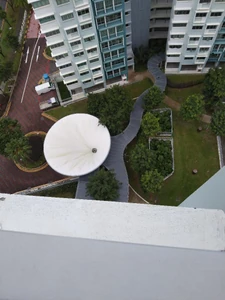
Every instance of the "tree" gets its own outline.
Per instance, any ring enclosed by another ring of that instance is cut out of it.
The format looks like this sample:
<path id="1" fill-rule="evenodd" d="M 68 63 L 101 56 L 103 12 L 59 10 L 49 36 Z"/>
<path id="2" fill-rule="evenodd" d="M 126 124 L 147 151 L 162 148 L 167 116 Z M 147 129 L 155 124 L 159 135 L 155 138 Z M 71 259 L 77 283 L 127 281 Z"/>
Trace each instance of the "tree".
<path id="1" fill-rule="evenodd" d="M 28 2 L 26 1 L 28 0 L 13 0 L 13 3 L 14 7 L 22 7 L 27 9 L 29 6 Z"/>
<path id="2" fill-rule="evenodd" d="M 144 133 L 147 137 L 154 136 L 158 134 L 161 130 L 159 123 L 159 118 L 155 117 L 152 113 L 148 112 L 147 112 L 144 116 L 141 123 L 141 126 Z"/>
<path id="3" fill-rule="evenodd" d="M 180 111 L 181 115 L 184 120 L 198 120 L 200 117 L 204 112 L 204 106 L 205 104 L 203 100 L 203 96 L 198 94 L 194 94 L 190 96 L 181 104 L 181 109 Z"/>
<path id="4" fill-rule="evenodd" d="M 155 169 L 151 171 L 146 171 L 141 177 L 141 183 L 142 187 L 145 192 L 149 192 L 153 193 L 157 192 L 161 189 L 163 181 L 163 176 Z"/>
<path id="5" fill-rule="evenodd" d="M 213 133 L 217 135 L 224 136 L 225 136 L 225 109 L 224 105 L 221 105 L 221 107 L 215 110 L 213 114 L 212 115 L 211 123 L 210 126 Z"/>
<path id="6" fill-rule="evenodd" d="M 154 108 L 155 108 L 162 102 L 164 98 L 164 94 L 163 93 L 158 87 L 154 85 L 154 86 L 150 88 L 148 92 L 144 97 L 144 108 L 146 111 L 150 111 Z"/>
<path id="7" fill-rule="evenodd" d="M 20 124 L 19 124 L 17 120 L 15 120 L 8 118 L 1 118 L 0 121 L 0 154 L 6 156 L 5 148 L 8 143 L 9 143 L 11 139 L 18 139 L 22 137 L 23 135 Z"/>
<path id="8" fill-rule="evenodd" d="M 219 102 L 223 101 L 225 97 L 225 68 L 211 68 L 209 72 L 206 75 L 204 80 L 203 93 L 205 102 L 207 107 L 211 109 L 214 109 L 215 105 Z"/>
<path id="9" fill-rule="evenodd" d="M 108 128 L 112 136 L 121 133 L 125 128 L 128 123 L 133 104 L 130 96 L 126 89 L 118 85 L 116 85 L 111 88 L 106 90 L 104 93 L 98 94 L 90 94 L 88 97 L 88 113 L 93 115 L 99 118 L 100 123 Z"/>
<path id="10" fill-rule="evenodd" d="M 93 197 L 94 199 L 99 200 L 115 201 L 119 196 L 119 188 L 121 183 L 115 178 L 115 175 L 113 171 L 108 171 L 104 169 L 100 169 L 100 170 L 96 172 L 93 176 L 91 176 L 87 184 L 87 191 L 86 189 L 87 194 Z"/>
<path id="11" fill-rule="evenodd" d="M 0 55 L 5 58 L 5 56 L 3 52 L 1 44 L 1 39 L 0 42 Z"/>
<path id="12" fill-rule="evenodd" d="M 20 45 L 18 39 L 18 37 L 9 32 L 8 32 L 6 41 L 9 47 L 10 47 L 15 50 L 17 50 L 18 49 Z"/>
<path id="13" fill-rule="evenodd" d="M 31 144 L 30 146 L 28 139 L 24 136 L 19 137 L 21 138 L 16 138 L 12 139 L 6 144 L 5 151 L 7 157 L 12 160 L 18 163 L 18 162 L 23 161 L 28 159 L 31 152 Z"/>
<path id="14" fill-rule="evenodd" d="M 11 24 L 9 22 L 7 18 L 7 14 L 6 11 L 4 11 L 0 6 L 0 19 L 3 20 L 11 27 Z"/>
<path id="15" fill-rule="evenodd" d="M 13 73 L 13 62 L 11 61 L 6 61 L 6 62 L 0 65 L 0 81 L 6 82 L 6 81 L 12 77 Z"/>
<path id="16" fill-rule="evenodd" d="M 13 1 L 16 1 L 14 0 L 2 0 L 9 5 L 12 9 L 15 13 L 14 5 Z"/>
<path id="17" fill-rule="evenodd" d="M 145 171 L 153 169 L 155 166 L 155 158 L 154 151 L 150 151 L 146 145 L 142 144 L 136 144 L 134 148 L 132 150 L 130 154 L 130 162 L 131 166 L 134 170 L 140 174 L 143 174 Z"/>

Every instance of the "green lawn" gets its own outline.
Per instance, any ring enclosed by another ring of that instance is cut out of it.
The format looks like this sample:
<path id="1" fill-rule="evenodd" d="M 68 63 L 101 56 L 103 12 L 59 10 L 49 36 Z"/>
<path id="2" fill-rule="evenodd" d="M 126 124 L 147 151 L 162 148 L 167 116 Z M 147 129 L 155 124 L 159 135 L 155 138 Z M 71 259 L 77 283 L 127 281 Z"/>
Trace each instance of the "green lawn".
<path id="1" fill-rule="evenodd" d="M 194 81 L 203 80 L 205 76 L 205 74 L 182 74 L 184 75 L 180 74 L 179 75 L 177 74 L 173 74 L 169 75 L 166 75 L 169 80 L 174 83 L 185 83 Z"/>
<path id="2" fill-rule="evenodd" d="M 87 113 L 87 99 L 80 101 L 69 105 L 65 107 L 62 106 L 48 111 L 46 113 L 52 116 L 57 119 L 60 119 L 68 115 L 76 113 Z"/>
<path id="3" fill-rule="evenodd" d="M 172 99 L 181 103 L 183 101 L 189 96 L 195 94 L 202 94 L 203 86 L 203 84 L 200 84 L 192 87 L 179 89 L 166 87 L 166 92 L 165 92 L 168 97 L 172 98 Z"/>
<path id="4" fill-rule="evenodd" d="M 59 90 L 62 101 L 63 100 L 70 98 L 71 98 L 70 92 L 69 91 L 67 87 L 62 80 L 61 82 L 57 82 L 57 83 Z"/>
<path id="5" fill-rule="evenodd" d="M 141 81 L 125 86 L 125 90 L 126 88 L 130 93 L 133 99 L 141 95 L 144 91 L 152 86 L 154 86 L 153 85 L 152 81 L 148 78 L 146 78 Z"/>
<path id="6" fill-rule="evenodd" d="M 74 198 L 77 186 L 77 182 L 72 182 L 74 183 L 69 183 L 62 186 L 59 186 L 48 190 L 42 191 L 34 194 L 32 195 L 38 196 L 55 197 L 70 198 Z"/>
<path id="7" fill-rule="evenodd" d="M 174 130 L 175 170 L 174 174 L 169 179 L 165 181 L 163 187 L 159 193 L 154 195 L 144 194 L 140 186 L 137 174 L 132 171 L 128 162 L 127 165 L 130 183 L 140 195 L 151 203 L 155 203 L 155 199 L 159 205 L 178 205 L 198 188 L 214 174 L 219 170 L 219 164 L 216 137 L 207 128 L 205 124 L 198 122 L 186 122 L 181 119 L 178 112 L 173 112 Z M 200 124 L 204 129 L 201 133 L 197 133 L 197 128 Z M 131 150 L 135 142 L 135 141 L 128 146 L 127 153 Z M 198 170 L 198 174 L 194 175 L 192 173 L 193 168 Z"/>

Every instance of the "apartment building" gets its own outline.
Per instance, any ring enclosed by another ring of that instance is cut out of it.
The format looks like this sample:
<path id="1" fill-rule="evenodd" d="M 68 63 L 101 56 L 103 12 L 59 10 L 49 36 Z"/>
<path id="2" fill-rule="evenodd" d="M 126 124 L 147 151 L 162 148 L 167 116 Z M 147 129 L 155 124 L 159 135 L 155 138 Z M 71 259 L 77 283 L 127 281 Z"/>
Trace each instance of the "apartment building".
<path id="1" fill-rule="evenodd" d="M 61 78 L 69 90 L 73 99 L 81 98 L 93 91 L 100 91 L 104 89 L 113 81 L 120 81 L 128 76 L 128 67 L 133 69 L 134 63 L 131 38 L 131 0 L 40 0 L 28 0 L 34 10 L 36 19 L 40 21 L 41 31 L 45 36 L 47 44 L 50 48 L 60 73 Z"/>
<path id="2" fill-rule="evenodd" d="M 224 61 L 225 35 L 225 26 L 224 22 L 225 14 L 225 2 L 222 0 L 208 0 L 186 1 L 175 0 L 173 4 L 167 41 L 165 73 L 207 73 L 210 67 L 217 66 L 219 62 Z"/>

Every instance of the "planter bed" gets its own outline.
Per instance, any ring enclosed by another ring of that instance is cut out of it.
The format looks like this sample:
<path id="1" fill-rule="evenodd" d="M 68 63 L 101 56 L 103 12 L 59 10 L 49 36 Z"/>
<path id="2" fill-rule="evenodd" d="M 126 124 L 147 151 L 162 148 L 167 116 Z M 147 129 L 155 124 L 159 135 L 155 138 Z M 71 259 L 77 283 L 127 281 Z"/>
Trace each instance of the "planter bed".
<path id="1" fill-rule="evenodd" d="M 168 108 L 163 108 L 165 109 L 158 109 L 152 110 L 152 114 L 158 118 L 159 118 L 159 122 L 162 132 L 161 132 L 157 135 L 162 136 L 172 136 L 173 132 L 172 119 L 172 110 Z"/>

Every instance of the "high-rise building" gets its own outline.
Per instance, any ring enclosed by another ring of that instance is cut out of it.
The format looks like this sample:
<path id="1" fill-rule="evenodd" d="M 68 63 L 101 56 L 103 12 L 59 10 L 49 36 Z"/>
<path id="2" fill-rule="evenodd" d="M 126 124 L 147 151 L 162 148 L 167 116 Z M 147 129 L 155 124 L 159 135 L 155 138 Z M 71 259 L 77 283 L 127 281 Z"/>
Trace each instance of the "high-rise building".
<path id="1" fill-rule="evenodd" d="M 131 40 L 131 0 L 109 0 L 105 1 L 93 0 L 27 0 L 31 4 L 34 10 L 36 19 L 40 21 L 41 32 L 45 35 L 47 44 L 50 48 L 53 56 L 59 69 L 60 75 L 74 99 L 83 97 L 90 92 L 103 90 L 113 81 L 121 81 L 127 78 L 128 74 L 128 68 L 133 69 L 134 63 Z"/>
<path id="2" fill-rule="evenodd" d="M 225 43 L 224 34 L 225 2 L 221 0 L 206 0 L 186 1 L 174 0 L 170 20 L 170 24 L 167 42 L 166 56 L 167 54 L 165 69 L 166 73 L 207 73 L 210 67 L 217 66 L 220 61 L 225 61 L 224 52 Z"/>

